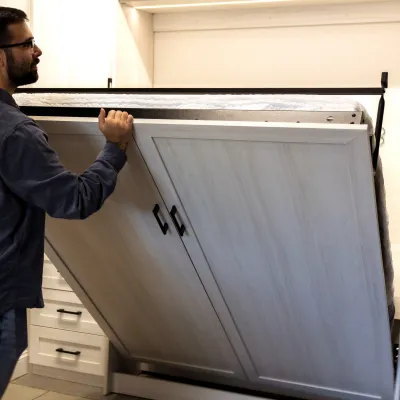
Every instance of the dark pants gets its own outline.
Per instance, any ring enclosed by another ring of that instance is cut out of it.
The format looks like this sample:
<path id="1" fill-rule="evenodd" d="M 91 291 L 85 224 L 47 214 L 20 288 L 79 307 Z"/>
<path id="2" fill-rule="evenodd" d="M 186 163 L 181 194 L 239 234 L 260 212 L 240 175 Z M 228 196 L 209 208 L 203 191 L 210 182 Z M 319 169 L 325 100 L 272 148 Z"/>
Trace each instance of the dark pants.
<path id="1" fill-rule="evenodd" d="M 27 313 L 25 309 L 13 309 L 0 316 L 0 399 L 1 399 L 8 385 L 14 371 L 16 365 L 20 357 L 27 347 Z"/>

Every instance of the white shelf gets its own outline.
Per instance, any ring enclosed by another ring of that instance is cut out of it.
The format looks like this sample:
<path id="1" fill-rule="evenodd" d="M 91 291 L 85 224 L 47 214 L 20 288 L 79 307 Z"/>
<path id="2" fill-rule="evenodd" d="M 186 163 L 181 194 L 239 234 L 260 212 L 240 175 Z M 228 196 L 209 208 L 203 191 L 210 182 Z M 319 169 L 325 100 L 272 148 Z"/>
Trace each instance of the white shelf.
<path id="1" fill-rule="evenodd" d="M 127 5 L 135 9 L 151 13 L 165 13 L 189 11 L 202 11 L 217 10 L 240 9 L 273 8 L 295 6 L 318 5 L 360 3 L 383 3 L 391 0 L 120 0 L 120 3 Z"/>

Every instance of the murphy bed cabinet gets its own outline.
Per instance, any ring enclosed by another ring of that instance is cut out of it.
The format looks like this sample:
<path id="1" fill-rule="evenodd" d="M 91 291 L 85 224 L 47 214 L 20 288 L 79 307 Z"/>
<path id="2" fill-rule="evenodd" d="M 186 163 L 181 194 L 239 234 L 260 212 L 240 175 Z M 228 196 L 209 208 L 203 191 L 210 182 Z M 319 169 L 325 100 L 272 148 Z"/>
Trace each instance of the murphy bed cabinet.
<path id="1" fill-rule="evenodd" d="M 345 125 L 137 119 L 135 123 L 135 141 L 129 146 L 127 163 L 120 175 L 116 189 L 102 210 L 85 221 L 67 221 L 48 218 L 46 231 L 47 253 L 63 273 L 120 354 L 140 365 L 140 369 L 165 368 L 176 376 L 191 377 L 254 389 L 315 397 L 343 395 L 349 399 L 362 399 L 374 394 L 388 400 L 394 394 L 389 332 L 371 166 L 368 125 Z M 66 167 L 81 174 L 105 144 L 95 118 L 65 117 L 36 117 L 37 121 L 49 135 L 49 141 Z M 365 349 L 365 340 L 353 340 L 356 325 L 377 345 Z M 352 364 L 347 364 L 348 354 L 352 354 Z M 336 368 L 343 360 L 343 368 Z"/>

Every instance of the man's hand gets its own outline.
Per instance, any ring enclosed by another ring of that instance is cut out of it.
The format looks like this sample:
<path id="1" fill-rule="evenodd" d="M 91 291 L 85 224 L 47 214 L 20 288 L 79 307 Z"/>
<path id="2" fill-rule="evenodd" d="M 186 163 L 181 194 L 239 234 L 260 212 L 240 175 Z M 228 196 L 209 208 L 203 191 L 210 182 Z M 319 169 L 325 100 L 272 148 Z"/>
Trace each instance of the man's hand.
<path id="1" fill-rule="evenodd" d="M 106 112 L 102 107 L 100 114 L 98 118 L 99 124 L 99 128 L 104 135 L 106 139 L 110 142 L 118 144 L 122 150 L 126 150 L 128 143 L 132 140 L 133 136 L 133 116 L 125 112 L 110 110 L 106 118 Z"/>

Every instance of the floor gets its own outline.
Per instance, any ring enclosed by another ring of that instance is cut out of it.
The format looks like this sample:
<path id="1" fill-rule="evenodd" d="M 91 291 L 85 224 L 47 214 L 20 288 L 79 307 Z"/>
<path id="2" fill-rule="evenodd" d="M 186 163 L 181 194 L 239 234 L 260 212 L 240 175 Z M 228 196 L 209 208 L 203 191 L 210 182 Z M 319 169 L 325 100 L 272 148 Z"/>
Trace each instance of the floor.
<path id="1" fill-rule="evenodd" d="M 82 400 L 144 400 L 128 396 L 118 395 L 102 396 L 100 388 L 93 387 L 55 379 L 29 374 L 13 381 L 9 386 L 5 394 L 1 400 Z"/>

